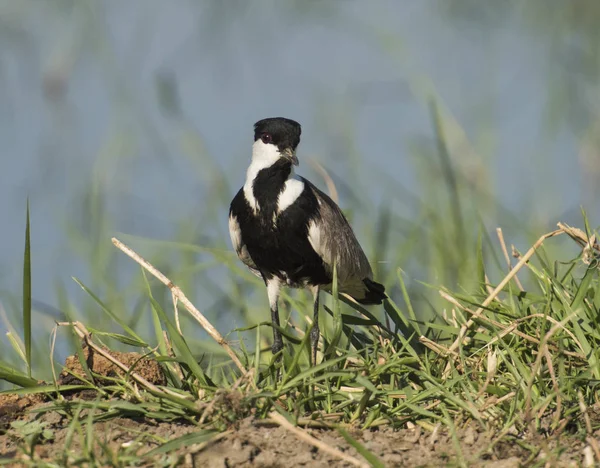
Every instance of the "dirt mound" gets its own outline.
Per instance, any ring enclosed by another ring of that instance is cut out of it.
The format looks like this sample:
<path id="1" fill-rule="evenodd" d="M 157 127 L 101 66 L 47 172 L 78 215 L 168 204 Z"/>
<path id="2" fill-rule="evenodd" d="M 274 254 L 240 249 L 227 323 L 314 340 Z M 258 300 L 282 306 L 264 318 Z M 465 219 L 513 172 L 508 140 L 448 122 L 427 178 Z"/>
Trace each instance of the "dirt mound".
<path id="1" fill-rule="evenodd" d="M 141 354 L 134 352 L 124 353 L 103 348 L 103 351 L 141 376 L 151 383 L 158 385 L 166 385 L 166 379 L 162 369 L 158 362 L 151 358 L 142 356 Z M 84 346 L 82 350 L 84 358 L 88 367 L 91 371 L 99 376 L 110 377 L 125 376 L 126 372 L 109 360 L 88 346 Z M 86 373 L 82 366 L 79 358 L 76 354 L 67 358 L 65 364 L 65 368 L 60 375 L 60 384 L 64 385 L 75 383 L 81 381 L 75 376 L 85 377 Z"/>
<path id="2" fill-rule="evenodd" d="M 22 396 L 10 393 L 0 394 L 0 436 L 7 432 L 11 422 L 21 419 L 30 407 L 39 405 L 49 400 L 51 396 L 41 393 Z M 154 360 L 134 352 L 125 353 L 102 348 L 108 355 L 130 368 L 151 383 L 158 385 L 166 385 L 166 379 L 161 366 Z M 103 384 L 102 377 L 124 377 L 127 373 L 112 362 L 89 347 L 84 345 L 82 351 L 84 358 L 89 369 L 93 372 L 95 383 L 99 385 Z M 83 384 L 82 379 L 87 379 L 85 372 L 77 355 L 67 357 L 65 366 L 58 379 L 59 385 Z M 86 390 L 82 391 L 67 392 L 64 396 L 70 399 L 86 399 L 95 398 L 97 393 L 95 390 Z M 46 385 L 46 382 L 38 382 L 42 385 Z"/>

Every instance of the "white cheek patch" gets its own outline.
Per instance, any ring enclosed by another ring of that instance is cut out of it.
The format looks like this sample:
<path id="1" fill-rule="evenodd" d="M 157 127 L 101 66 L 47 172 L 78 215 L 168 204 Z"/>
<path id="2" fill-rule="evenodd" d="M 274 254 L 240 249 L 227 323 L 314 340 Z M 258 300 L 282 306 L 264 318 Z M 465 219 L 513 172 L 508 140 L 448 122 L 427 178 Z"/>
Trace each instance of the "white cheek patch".
<path id="1" fill-rule="evenodd" d="M 237 253 L 240 251 L 240 247 L 242 242 L 241 237 L 241 232 L 240 228 L 239 223 L 234 215 L 230 215 L 229 220 L 229 231 L 231 239 L 232 245 Z"/>
<path id="2" fill-rule="evenodd" d="M 277 212 L 281 213 L 294 203 L 302 193 L 305 187 L 304 183 L 300 180 L 291 178 L 286 181 L 283 190 L 279 195 L 277 205 Z"/>
<path id="3" fill-rule="evenodd" d="M 253 191 L 253 183 L 259 171 L 269 167 L 279 160 L 281 155 L 277 147 L 272 144 L 265 144 L 260 139 L 253 143 L 252 160 L 247 172 L 246 179 L 243 189 L 245 197 L 254 213 L 257 213 L 260 209 L 258 202 L 255 197 Z"/>
<path id="4" fill-rule="evenodd" d="M 252 162 L 250 167 L 254 166 L 252 165 L 260 166 L 260 169 L 268 167 L 272 165 L 280 159 L 281 155 L 279 150 L 275 144 L 266 144 L 260 139 L 254 142 L 252 152 Z"/>

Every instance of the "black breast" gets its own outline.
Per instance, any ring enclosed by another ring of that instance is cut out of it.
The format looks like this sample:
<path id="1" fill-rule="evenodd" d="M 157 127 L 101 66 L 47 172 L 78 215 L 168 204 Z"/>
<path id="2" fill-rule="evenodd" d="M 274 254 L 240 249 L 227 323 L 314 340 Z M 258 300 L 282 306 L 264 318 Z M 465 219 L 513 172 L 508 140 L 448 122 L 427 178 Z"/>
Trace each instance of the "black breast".
<path id="1" fill-rule="evenodd" d="M 326 271 L 321 259 L 311 246 L 308 237 L 308 224 L 319 215 L 317 198 L 307 185 L 304 190 L 295 202 L 275 218 L 278 197 L 289 175 L 290 167 L 288 162 L 287 171 L 277 163 L 269 168 L 261 170 L 256 177 L 253 192 L 261 209 L 255 214 L 249 205 L 241 189 L 232 202 L 230 211 L 237 219 L 240 226 L 242 241 L 255 264 L 266 280 L 277 276 L 292 286 L 301 286 L 305 281 L 309 284 L 327 284 L 331 282 L 331 277 Z"/>

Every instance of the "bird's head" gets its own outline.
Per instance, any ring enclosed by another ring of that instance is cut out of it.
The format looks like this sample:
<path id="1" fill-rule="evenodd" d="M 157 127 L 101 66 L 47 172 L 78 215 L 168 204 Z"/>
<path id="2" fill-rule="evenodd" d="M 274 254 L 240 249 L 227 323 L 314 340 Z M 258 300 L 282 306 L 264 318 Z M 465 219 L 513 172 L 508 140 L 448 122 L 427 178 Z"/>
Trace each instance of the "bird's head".
<path id="1" fill-rule="evenodd" d="M 253 162 L 258 162 L 268 166 L 273 164 L 282 158 L 294 165 L 298 166 L 298 159 L 296 155 L 296 149 L 300 141 L 301 129 L 300 124 L 293 120 L 280 117 L 262 119 L 255 124 L 254 129 Z"/>

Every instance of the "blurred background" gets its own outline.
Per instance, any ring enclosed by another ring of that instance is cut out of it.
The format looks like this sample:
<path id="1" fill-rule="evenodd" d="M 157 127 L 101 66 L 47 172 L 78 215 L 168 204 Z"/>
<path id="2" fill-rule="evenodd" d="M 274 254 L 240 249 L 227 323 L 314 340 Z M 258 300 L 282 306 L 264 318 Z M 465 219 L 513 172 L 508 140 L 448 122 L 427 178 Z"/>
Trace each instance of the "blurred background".
<path id="1" fill-rule="evenodd" d="M 479 242 L 490 265 L 490 281 L 498 280 L 509 268 L 499 251 L 495 228 L 501 225 L 508 243 L 523 251 L 560 220 L 582 227 L 581 205 L 594 223 L 600 213 L 594 202 L 598 194 L 600 131 L 600 2 L 545 0 L 490 2 L 474 0 L 281 1 L 107 0 L 0 0 L 0 353 L 7 362 L 19 361 L 4 335 L 21 330 L 21 291 L 26 202 L 30 198 L 31 218 L 35 350 L 47 354 L 49 330 L 67 314 L 97 328 L 113 328 L 97 304 L 71 279 L 75 276 L 144 336 L 152 336 L 148 302 L 139 268 L 111 245 L 110 238 L 116 235 L 167 273 L 223 333 L 269 319 L 263 285 L 245 271 L 230 249 L 227 225 L 228 203 L 243 183 L 250 156 L 254 122 L 264 117 L 286 116 L 303 124 L 299 172 L 325 189 L 324 178 L 311 161 L 321 164 L 336 184 L 340 204 L 348 215 L 379 277 L 396 301 L 405 307 L 398 277 L 406 283 L 418 316 L 427 317 L 440 312 L 441 301 L 432 286 L 465 289 L 477 287 L 476 262 Z M 195 325 L 192 336 L 201 348 L 205 336 Z M 166 305 L 170 300 L 158 286 L 155 295 Z"/>

